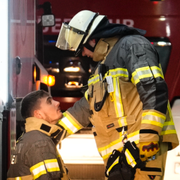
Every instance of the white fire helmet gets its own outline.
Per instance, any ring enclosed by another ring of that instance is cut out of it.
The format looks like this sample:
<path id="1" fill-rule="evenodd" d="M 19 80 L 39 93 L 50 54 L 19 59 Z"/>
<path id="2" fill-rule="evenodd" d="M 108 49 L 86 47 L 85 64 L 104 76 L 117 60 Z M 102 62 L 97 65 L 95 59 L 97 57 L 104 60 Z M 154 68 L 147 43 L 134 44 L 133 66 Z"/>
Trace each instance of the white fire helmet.
<path id="1" fill-rule="evenodd" d="M 105 16 L 104 15 L 100 15 L 97 13 L 87 10 L 82 10 L 73 17 L 69 23 L 63 23 L 61 27 L 59 35 L 55 46 L 63 50 L 67 50 L 76 51 L 76 54 L 78 54 L 78 52 L 82 49 L 80 49 L 82 44 L 85 44 L 90 35 L 91 35 L 98 25 L 102 20 Z"/>

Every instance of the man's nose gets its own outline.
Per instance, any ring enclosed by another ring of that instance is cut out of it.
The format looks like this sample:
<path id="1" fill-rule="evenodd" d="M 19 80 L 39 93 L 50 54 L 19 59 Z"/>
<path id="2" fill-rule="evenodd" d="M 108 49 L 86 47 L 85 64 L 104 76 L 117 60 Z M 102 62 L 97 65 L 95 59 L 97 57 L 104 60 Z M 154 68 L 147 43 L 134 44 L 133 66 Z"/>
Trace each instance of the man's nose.
<path id="1" fill-rule="evenodd" d="M 56 106 L 59 106 L 60 104 L 60 102 L 59 101 L 55 101 Z"/>

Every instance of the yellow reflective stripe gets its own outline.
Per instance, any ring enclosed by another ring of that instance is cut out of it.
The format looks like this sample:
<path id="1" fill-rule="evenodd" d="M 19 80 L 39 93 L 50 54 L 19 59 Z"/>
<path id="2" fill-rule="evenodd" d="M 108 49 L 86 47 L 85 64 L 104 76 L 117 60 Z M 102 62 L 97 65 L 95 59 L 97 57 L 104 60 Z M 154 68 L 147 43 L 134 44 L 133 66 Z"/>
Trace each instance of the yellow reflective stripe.
<path id="1" fill-rule="evenodd" d="M 102 157 L 104 159 L 108 158 L 111 154 L 114 149 L 120 150 L 121 151 L 123 147 L 122 138 L 121 136 L 120 138 L 110 143 L 110 144 L 100 148 L 98 148 L 98 150 Z M 133 142 L 133 141 L 137 144 L 139 141 L 139 131 L 137 131 L 132 133 L 128 135 L 127 136 L 129 141 Z"/>
<path id="2" fill-rule="evenodd" d="M 22 180 L 22 178 L 20 177 L 15 177 L 15 180 Z"/>
<path id="3" fill-rule="evenodd" d="M 123 118 L 119 118 L 118 121 L 119 127 L 127 126 L 127 124 L 126 117 L 121 117 Z"/>
<path id="4" fill-rule="evenodd" d="M 127 138 L 130 139 L 131 143 L 132 142 L 134 141 L 137 145 L 139 142 L 139 131 L 140 130 L 136 131 L 127 135 Z"/>
<path id="5" fill-rule="evenodd" d="M 107 171 L 107 175 L 109 175 L 109 173 L 114 166 L 119 163 L 119 156 L 108 169 Z"/>
<path id="6" fill-rule="evenodd" d="M 60 171 L 59 165 L 58 164 L 57 159 L 50 159 L 48 160 L 44 160 L 45 164 L 46 167 L 48 172 Z"/>
<path id="7" fill-rule="evenodd" d="M 121 77 L 119 76 L 128 78 L 129 76 L 127 69 L 123 68 L 115 68 L 117 69 L 112 69 L 107 72 L 104 77 L 105 78 L 107 76 L 112 76 L 114 78 L 119 77 Z M 98 82 L 100 79 L 99 78 L 99 74 L 96 75 L 88 80 L 88 85 L 94 84 Z"/>
<path id="8" fill-rule="evenodd" d="M 89 90 L 85 91 L 84 96 L 88 102 L 88 92 L 90 91 L 87 91 Z"/>
<path id="9" fill-rule="evenodd" d="M 124 112 L 122 102 L 120 88 L 119 83 L 119 79 L 117 78 L 113 78 L 114 91 L 113 96 L 114 94 L 114 103 L 116 115 L 116 117 L 120 117 L 124 116 Z"/>
<path id="10" fill-rule="evenodd" d="M 145 124 L 149 124 L 157 126 L 162 128 L 163 126 L 163 124 L 162 123 L 151 120 L 142 120 L 142 122 L 140 123 Z"/>
<path id="11" fill-rule="evenodd" d="M 99 81 L 99 74 L 96 75 L 90 79 L 88 81 L 88 85 L 94 84 Z"/>
<path id="12" fill-rule="evenodd" d="M 115 148 L 116 149 L 121 151 L 123 147 L 122 139 L 118 139 L 112 142 L 108 145 L 104 147 L 100 148 L 98 148 L 98 150 L 103 159 L 105 159 L 109 157 L 109 154 L 110 156 L 112 152 Z"/>
<path id="13" fill-rule="evenodd" d="M 77 124 L 67 113 L 63 113 L 64 116 L 58 123 L 66 129 L 69 134 L 73 134 L 82 128 L 82 127 Z"/>
<path id="14" fill-rule="evenodd" d="M 120 76 L 123 77 L 127 77 L 128 79 L 129 75 L 127 69 L 123 68 L 115 68 L 117 69 L 112 69 L 108 71 L 110 72 L 106 74 L 106 76 L 109 75 L 113 77 L 113 78 L 120 77 Z"/>
<path id="15" fill-rule="evenodd" d="M 128 149 L 126 149 L 125 152 L 127 163 L 133 167 L 137 164 L 134 158 Z"/>
<path id="16" fill-rule="evenodd" d="M 172 120 L 173 122 L 173 118 L 171 109 L 170 104 L 168 99 L 168 103 L 167 107 L 169 114 L 171 122 Z"/>
<path id="17" fill-rule="evenodd" d="M 150 67 L 152 71 L 155 78 L 160 77 L 163 79 L 164 79 L 164 78 L 161 68 L 160 68 L 156 66 L 152 66 L 154 67 Z"/>
<path id="18" fill-rule="evenodd" d="M 176 130 L 164 130 L 166 131 L 161 131 L 161 135 L 176 134 L 177 134 Z"/>
<path id="19" fill-rule="evenodd" d="M 174 124 L 174 122 L 172 121 L 168 121 L 164 123 L 161 133 L 161 135 L 173 134 L 177 134 Z"/>
<path id="20" fill-rule="evenodd" d="M 132 73 L 132 75 L 133 81 L 132 79 L 133 83 L 138 84 L 136 83 L 140 82 L 140 79 L 148 78 L 153 76 L 149 66 L 144 67 L 138 68 Z"/>
<path id="21" fill-rule="evenodd" d="M 157 112 L 153 112 L 149 111 L 150 112 L 144 112 L 142 115 L 142 119 L 141 123 L 144 124 L 151 124 L 162 128 L 166 118 L 166 116 L 158 113 Z"/>
<path id="22" fill-rule="evenodd" d="M 166 116 L 153 111 L 149 111 L 147 112 L 143 112 L 142 117 L 144 117 L 148 115 L 155 116 L 156 116 L 164 120 L 166 119 Z"/>
<path id="23" fill-rule="evenodd" d="M 36 179 L 42 175 L 46 174 L 45 165 L 44 167 L 44 162 L 41 162 L 35 165 L 30 168 L 30 172 L 32 173 L 34 179 Z"/>

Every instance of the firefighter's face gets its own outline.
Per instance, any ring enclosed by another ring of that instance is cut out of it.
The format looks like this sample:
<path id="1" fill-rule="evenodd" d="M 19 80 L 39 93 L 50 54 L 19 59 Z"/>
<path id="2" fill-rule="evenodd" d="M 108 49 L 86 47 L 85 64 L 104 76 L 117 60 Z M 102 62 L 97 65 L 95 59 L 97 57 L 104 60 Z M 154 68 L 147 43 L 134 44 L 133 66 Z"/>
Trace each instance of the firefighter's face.
<path id="1" fill-rule="evenodd" d="M 40 116 L 39 118 L 43 119 L 50 123 L 51 124 L 55 124 L 59 121 L 58 120 L 62 118 L 62 113 L 60 109 L 60 104 L 59 102 L 52 99 L 52 97 L 48 96 L 50 97 L 45 97 L 40 100 L 41 101 L 40 106 L 40 110 L 39 108 L 38 112 Z"/>
<path id="2" fill-rule="evenodd" d="M 86 56 L 92 58 L 93 58 L 93 52 L 88 49 L 85 47 L 83 47 L 82 54 L 82 56 Z"/>
<path id="3" fill-rule="evenodd" d="M 94 53 L 85 47 L 83 47 L 82 54 L 82 56 L 86 56 L 92 58 L 93 58 L 93 55 Z M 89 40 L 89 42 L 88 42 L 91 47 L 94 47 L 96 43 L 95 39 L 91 39 L 93 40 Z"/>

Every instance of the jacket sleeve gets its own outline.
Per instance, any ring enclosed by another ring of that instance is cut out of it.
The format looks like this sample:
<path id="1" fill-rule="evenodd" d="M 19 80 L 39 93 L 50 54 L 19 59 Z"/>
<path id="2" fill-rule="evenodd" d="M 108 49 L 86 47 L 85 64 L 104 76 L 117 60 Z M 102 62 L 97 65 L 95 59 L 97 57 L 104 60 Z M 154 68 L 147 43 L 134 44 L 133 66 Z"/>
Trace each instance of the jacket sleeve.
<path id="1" fill-rule="evenodd" d="M 59 125 L 65 129 L 66 129 L 68 134 L 72 134 L 76 133 L 76 132 L 84 127 L 87 127 L 90 123 L 90 119 L 89 121 L 90 114 L 89 105 L 85 97 L 83 97 L 73 105 L 74 106 L 70 108 L 65 112 L 63 114 L 63 118 L 59 120 L 57 125 Z"/>
<path id="2" fill-rule="evenodd" d="M 168 91 L 166 83 L 164 79 L 162 71 L 159 63 L 157 51 L 155 49 L 148 40 L 141 36 L 131 36 L 128 38 L 124 38 L 122 42 L 122 55 L 121 57 L 124 61 L 125 65 L 128 70 L 131 82 L 137 87 L 138 94 L 139 92 L 140 99 L 143 105 L 143 110 L 141 123 L 140 134 L 140 142 L 146 142 L 149 136 L 152 141 L 159 141 L 159 137 L 161 133 L 163 125 L 166 119 L 166 115 L 168 99 Z"/>
<path id="3" fill-rule="evenodd" d="M 40 180 L 60 180 L 61 178 L 62 173 L 63 173 L 57 158 L 56 154 L 56 150 L 55 145 L 50 141 L 42 140 L 35 143 L 34 143 L 32 147 L 26 152 L 25 157 L 25 163 L 29 168 L 30 166 L 30 171 L 33 177 L 33 179 Z"/>

